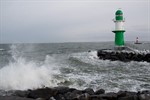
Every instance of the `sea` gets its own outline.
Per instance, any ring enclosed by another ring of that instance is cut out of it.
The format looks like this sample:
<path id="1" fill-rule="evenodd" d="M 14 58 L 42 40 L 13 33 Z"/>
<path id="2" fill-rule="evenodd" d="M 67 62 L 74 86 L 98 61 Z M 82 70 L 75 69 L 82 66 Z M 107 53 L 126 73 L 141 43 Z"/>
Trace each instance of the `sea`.
<path id="1" fill-rule="evenodd" d="M 24 43 L 4 44 L 0 44 L 0 95 L 4 95 L 8 94 L 8 91 L 24 90 L 41 88 L 46 87 L 50 87 L 65 86 L 79 89 L 92 88 L 95 90 L 100 89 L 104 89 L 109 92 L 116 92 L 120 90 L 129 91 L 133 91 L 150 90 L 150 63 L 146 62 L 136 62 L 138 61 L 124 62 L 118 61 L 102 60 L 97 57 L 97 50 L 102 49 L 114 49 L 114 42 L 85 42 L 77 43 Z M 126 45 L 131 47 L 139 51 L 150 50 L 150 42 L 143 42 L 143 44 L 135 44 L 132 42 L 127 42 Z"/>

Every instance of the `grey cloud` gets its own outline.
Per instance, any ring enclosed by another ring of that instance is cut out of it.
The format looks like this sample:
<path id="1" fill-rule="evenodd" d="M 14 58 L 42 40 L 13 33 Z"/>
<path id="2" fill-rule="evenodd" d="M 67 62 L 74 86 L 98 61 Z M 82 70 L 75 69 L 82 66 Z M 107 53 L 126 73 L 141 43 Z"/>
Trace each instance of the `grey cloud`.
<path id="1" fill-rule="evenodd" d="M 115 35 L 111 32 L 115 26 L 112 20 L 115 16 L 114 13 L 118 8 L 122 8 L 126 20 L 125 24 L 126 32 L 125 34 L 126 40 L 133 40 L 139 33 L 139 35 L 143 41 L 148 41 L 150 37 L 149 38 L 150 31 L 149 22 L 150 24 L 149 15 L 150 8 L 147 0 L 143 0 L 143 3 L 139 0 L 127 0 L 125 1 L 113 0 L 59 0 L 12 0 L 0 0 L 2 6 L 0 11 L 1 13 L 0 17 L 1 29 L 0 35 L 1 42 L 45 42 L 68 42 L 79 41 L 77 42 L 84 41 L 113 41 Z"/>

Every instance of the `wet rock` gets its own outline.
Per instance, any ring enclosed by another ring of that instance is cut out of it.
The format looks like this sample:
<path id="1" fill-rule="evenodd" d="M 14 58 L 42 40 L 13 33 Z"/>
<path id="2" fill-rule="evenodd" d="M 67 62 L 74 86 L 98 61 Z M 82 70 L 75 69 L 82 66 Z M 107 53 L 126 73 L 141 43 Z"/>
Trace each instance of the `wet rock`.
<path id="1" fill-rule="evenodd" d="M 65 100 L 65 99 L 64 95 L 60 94 L 59 94 L 53 98 L 57 99 L 55 100 Z"/>
<path id="2" fill-rule="evenodd" d="M 69 88 L 69 92 L 72 92 L 77 90 L 78 91 L 77 89 L 73 88 Z"/>
<path id="3" fill-rule="evenodd" d="M 150 94 L 142 94 L 140 95 L 139 96 L 139 100 L 150 100 Z"/>
<path id="4" fill-rule="evenodd" d="M 77 100 L 90 100 L 90 95 L 87 93 L 83 93 L 85 94 L 80 95 L 75 99 Z"/>
<path id="5" fill-rule="evenodd" d="M 95 95 L 104 94 L 105 92 L 105 90 L 104 89 L 100 89 L 96 91 L 95 94 Z"/>
<path id="6" fill-rule="evenodd" d="M 58 100 L 53 97 L 51 97 L 47 100 Z"/>
<path id="7" fill-rule="evenodd" d="M 91 97 L 90 95 L 90 100 L 106 100 L 108 99 L 104 99 L 99 95 L 92 95 Z"/>
<path id="8" fill-rule="evenodd" d="M 34 98 L 32 99 L 41 98 L 47 99 L 50 98 L 51 96 L 55 96 L 57 94 L 57 90 L 49 88 L 44 88 L 40 89 L 33 90 L 28 94 L 28 98 Z"/>
<path id="9" fill-rule="evenodd" d="M 96 98 L 92 98 L 91 100 L 105 100 L 107 99 L 98 98 L 100 99 Z"/>
<path id="10" fill-rule="evenodd" d="M 126 92 L 126 96 L 133 96 L 138 94 L 136 92 L 124 91 Z"/>
<path id="11" fill-rule="evenodd" d="M 150 62 L 150 54 L 146 54 L 144 58 L 145 61 Z"/>
<path id="12" fill-rule="evenodd" d="M 136 92 L 123 91 L 119 91 L 117 94 L 117 96 L 118 100 L 138 100 L 138 97 Z"/>
<path id="13" fill-rule="evenodd" d="M 135 53 L 131 52 L 126 53 L 128 52 L 114 51 L 112 51 L 110 52 L 106 50 L 98 50 L 97 53 L 97 57 L 98 55 L 99 59 L 107 60 L 106 59 L 113 61 L 118 60 L 125 62 L 134 61 L 145 61 L 150 62 L 150 54 L 149 53 L 147 54 L 136 53 L 135 51 Z"/>
<path id="14" fill-rule="evenodd" d="M 76 94 L 74 93 L 69 92 L 64 95 L 66 100 L 73 100 L 79 96 L 79 94 Z"/>
<path id="15" fill-rule="evenodd" d="M 145 91 L 139 92 L 138 93 L 139 100 L 150 100 L 150 91 L 146 90 Z"/>
<path id="16" fill-rule="evenodd" d="M 111 92 L 109 93 L 99 95 L 100 97 L 100 98 L 108 100 L 116 100 L 117 98 L 117 94 L 112 92 L 111 94 Z"/>
<path id="17" fill-rule="evenodd" d="M 0 96 L 0 100 L 34 100 L 36 99 L 27 98 L 14 96 Z"/>
<path id="18" fill-rule="evenodd" d="M 144 90 L 140 92 L 142 93 L 140 94 L 150 94 L 150 90 Z"/>
<path id="19" fill-rule="evenodd" d="M 71 90 L 69 87 L 65 87 L 61 86 L 60 87 L 56 87 L 54 88 L 57 92 L 57 94 L 64 94 L 71 91 L 75 90 L 76 89 L 71 88 Z M 73 89 L 74 90 L 72 90 L 72 89 Z"/>
<path id="20" fill-rule="evenodd" d="M 124 91 L 119 91 L 117 94 L 117 98 L 124 97 L 126 96 L 126 92 Z"/>
<path id="21" fill-rule="evenodd" d="M 141 54 L 137 54 L 135 59 L 133 60 L 138 61 L 143 61 L 143 58 Z"/>
<path id="22" fill-rule="evenodd" d="M 27 97 L 29 95 L 30 91 L 26 91 L 16 90 L 18 91 L 14 91 L 16 92 L 12 95 L 22 97 Z"/>
<path id="23" fill-rule="evenodd" d="M 78 90 L 73 88 L 65 87 L 57 87 L 53 88 L 43 88 L 34 90 L 20 91 L 15 91 L 13 95 L 14 96 L 6 96 L 0 97 L 0 100 L 150 100 L 150 91 L 148 90 L 140 91 L 136 92 L 124 91 L 120 91 L 116 93 L 112 92 L 105 93 L 105 90 L 101 89 L 100 89 L 95 92 L 94 91 L 93 89 L 89 88 L 88 88 L 84 90 Z"/>
<path id="24" fill-rule="evenodd" d="M 75 90 L 71 92 L 68 92 L 64 95 L 66 100 L 77 100 L 79 96 L 83 94 L 84 93 L 80 90 Z"/>
<path id="25" fill-rule="evenodd" d="M 82 90 L 75 90 L 73 91 L 72 92 L 72 93 L 81 95 L 82 94 L 83 94 Z"/>
<path id="26" fill-rule="evenodd" d="M 94 94 L 94 90 L 90 88 L 86 88 L 83 92 L 84 93 L 88 93 L 89 95 L 93 95 Z"/>
<path id="27" fill-rule="evenodd" d="M 125 96 L 127 97 L 122 97 L 117 100 L 137 100 L 139 99 L 135 96 Z"/>
<path id="28" fill-rule="evenodd" d="M 119 60 L 124 61 L 126 61 L 125 54 L 123 53 L 122 53 L 118 54 L 118 56 Z"/>
<path id="29" fill-rule="evenodd" d="M 43 98 L 42 98 L 38 98 L 35 100 L 47 100 Z"/>
<path id="30" fill-rule="evenodd" d="M 118 57 L 113 55 L 112 57 L 111 55 L 111 60 L 114 61 L 119 60 L 119 58 Z"/>

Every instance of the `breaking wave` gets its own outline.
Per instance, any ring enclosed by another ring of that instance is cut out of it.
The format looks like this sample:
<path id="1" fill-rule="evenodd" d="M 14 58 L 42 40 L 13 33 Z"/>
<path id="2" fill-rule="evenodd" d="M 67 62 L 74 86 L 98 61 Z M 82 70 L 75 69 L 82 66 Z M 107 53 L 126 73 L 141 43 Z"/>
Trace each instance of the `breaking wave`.
<path id="1" fill-rule="evenodd" d="M 90 87 L 96 90 L 99 88 L 102 88 L 106 90 L 107 91 L 116 91 L 116 92 L 120 90 L 139 91 L 141 90 L 150 89 L 150 83 L 149 85 L 150 79 L 147 77 L 150 77 L 150 63 L 146 62 L 138 62 L 134 61 L 128 62 L 112 61 L 108 60 L 101 60 L 96 57 L 97 55 L 96 51 L 91 51 L 93 52 L 89 52 L 75 53 L 71 55 L 70 56 L 70 60 L 80 63 L 80 65 L 75 64 L 74 66 L 72 63 L 73 68 L 74 68 L 73 72 L 66 75 L 67 78 L 68 76 L 68 80 L 72 81 L 75 83 L 70 87 L 74 87 L 78 88 L 83 89 L 87 87 Z"/>
<path id="2" fill-rule="evenodd" d="M 52 57 L 48 55 L 45 58 L 44 62 L 40 63 L 33 61 L 26 61 L 26 59 L 20 56 L 18 51 L 16 45 L 12 45 L 11 48 L 12 58 L 13 56 L 14 61 L 10 61 L 8 65 L 5 66 L 0 69 L 0 89 L 5 90 L 21 90 L 32 89 L 47 86 L 57 86 L 58 80 L 52 77 L 57 74 L 60 74 L 59 69 L 57 65 L 54 61 L 53 57 Z"/>
<path id="3" fill-rule="evenodd" d="M 22 52 L 21 53 L 22 49 L 20 50 L 18 49 L 19 45 L 12 45 L 10 51 L 11 55 L 11 59 L 7 65 L 3 66 L 0 70 L 0 90 L 20 90 L 33 89 L 43 87 L 54 87 L 59 85 L 63 85 L 75 88 L 82 89 L 89 87 L 95 89 L 95 90 L 101 88 L 105 89 L 107 91 L 115 91 L 124 90 L 137 91 L 146 89 L 150 89 L 150 63 L 144 62 L 137 62 L 133 61 L 126 63 L 118 61 L 100 60 L 97 56 L 97 51 L 83 52 L 74 53 L 74 52 L 69 53 L 55 54 L 54 53 L 47 55 L 48 53 L 47 51 L 44 56 L 44 60 L 40 61 L 38 61 L 26 58 Z M 42 57 L 39 54 L 38 57 Z M 39 53 L 38 51 L 37 54 Z"/>

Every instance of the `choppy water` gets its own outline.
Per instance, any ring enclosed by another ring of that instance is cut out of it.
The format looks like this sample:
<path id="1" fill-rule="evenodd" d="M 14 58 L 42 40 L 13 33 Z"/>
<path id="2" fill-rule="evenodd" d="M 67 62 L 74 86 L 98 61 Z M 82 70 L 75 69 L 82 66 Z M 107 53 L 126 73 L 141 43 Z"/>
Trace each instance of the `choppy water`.
<path id="1" fill-rule="evenodd" d="M 33 89 L 45 86 L 51 87 L 58 86 L 67 86 L 82 89 L 89 87 L 95 89 L 102 88 L 108 91 L 114 91 L 125 90 L 136 91 L 141 90 L 150 89 L 150 63 L 144 62 L 136 62 L 134 61 L 126 63 L 118 61 L 100 60 L 97 58 L 97 54 L 96 49 L 108 49 L 113 48 L 113 43 L 108 42 L 102 43 L 64 43 L 30 44 L 0 44 L 0 92 L 1 96 L 4 90 L 20 90 Z M 142 50 L 146 49 L 150 50 L 150 43 L 140 44 L 135 45 L 131 43 L 126 44 L 129 45 L 137 49 Z M 93 52 L 88 52 L 89 49 Z"/>

